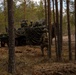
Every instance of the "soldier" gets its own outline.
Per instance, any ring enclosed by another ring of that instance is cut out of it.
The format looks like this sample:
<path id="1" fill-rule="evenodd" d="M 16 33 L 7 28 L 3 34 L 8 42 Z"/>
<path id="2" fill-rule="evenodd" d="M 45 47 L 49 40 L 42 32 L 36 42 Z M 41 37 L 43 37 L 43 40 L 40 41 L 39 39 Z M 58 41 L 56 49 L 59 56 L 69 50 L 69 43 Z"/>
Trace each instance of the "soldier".
<path id="1" fill-rule="evenodd" d="M 27 27 L 28 26 L 27 21 L 28 20 L 22 20 L 21 25 L 21 27 Z"/>
<path id="2" fill-rule="evenodd" d="M 42 56 L 44 56 L 44 48 L 46 47 L 48 50 L 48 36 L 46 36 L 46 32 L 45 34 L 44 32 L 41 38 L 41 44 L 40 48 L 41 46 Z M 47 35 L 48 35 L 48 34 L 47 33 Z"/>
<path id="3" fill-rule="evenodd" d="M 33 26 L 33 22 L 31 21 L 29 26 L 32 27 Z"/>
<path id="4" fill-rule="evenodd" d="M 46 47 L 48 50 L 48 33 L 46 37 L 46 33 L 43 33 L 42 37 L 41 38 L 41 46 L 42 56 L 44 56 L 44 48 Z M 55 27 L 56 27 L 54 23 L 52 26 L 51 35 L 52 33 L 51 38 L 51 45 L 52 43 L 52 39 L 56 36 L 55 31 Z M 45 29 L 44 31 L 46 31 Z"/>
<path id="5" fill-rule="evenodd" d="M 39 26 L 39 22 L 36 22 L 34 26 L 32 27 L 38 27 Z"/>

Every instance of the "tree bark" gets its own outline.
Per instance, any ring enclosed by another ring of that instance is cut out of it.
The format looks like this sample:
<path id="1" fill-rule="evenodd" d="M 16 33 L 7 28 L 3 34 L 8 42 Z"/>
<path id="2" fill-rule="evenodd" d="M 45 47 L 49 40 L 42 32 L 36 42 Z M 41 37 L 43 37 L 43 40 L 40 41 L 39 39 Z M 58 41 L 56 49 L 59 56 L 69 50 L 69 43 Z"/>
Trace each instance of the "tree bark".
<path id="1" fill-rule="evenodd" d="M 45 0 L 45 23 L 47 26 L 47 0 Z"/>
<path id="2" fill-rule="evenodd" d="M 59 18 L 58 11 L 58 0 L 55 0 L 56 10 L 56 28 L 57 40 L 57 49 L 56 53 L 57 61 L 59 61 L 60 57 L 59 58 L 60 50 L 59 44 L 60 46 L 59 42 L 60 44 L 59 40 L 60 42 L 59 38 L 60 34 L 59 36 L 59 20 L 58 16 Z"/>
<path id="3" fill-rule="evenodd" d="M 62 24 L 63 12 L 62 14 L 63 10 L 63 2 L 64 1 L 60 0 L 60 20 L 59 29 L 59 33 L 60 37 L 58 38 L 60 38 L 59 43 L 60 41 L 59 45 L 60 49 L 59 56 L 61 60 L 62 56 L 61 58 L 62 50 Z"/>
<path id="4" fill-rule="evenodd" d="M 68 28 L 67 26 L 68 30 L 68 41 L 69 53 L 69 60 L 72 60 L 72 56 L 71 43 L 71 36 L 70 27 L 70 23 L 69 10 L 69 0 L 67 0 L 67 18 Z"/>
<path id="5" fill-rule="evenodd" d="M 53 22 L 55 25 L 56 21 L 55 12 L 55 5 L 54 7 L 55 0 L 52 0 L 53 4 Z M 54 24 L 55 31 L 54 35 L 55 33 L 55 46 L 56 56 L 57 58 L 57 46 L 56 35 L 56 24 L 55 26 Z"/>
<path id="6" fill-rule="evenodd" d="M 24 21 L 26 18 L 26 0 L 24 0 Z"/>
<path id="7" fill-rule="evenodd" d="M 52 0 L 53 8 L 53 21 L 55 24 L 55 14 L 54 7 L 55 9 L 54 5 L 55 1 L 53 0 Z"/>
<path id="8" fill-rule="evenodd" d="M 7 0 L 8 8 L 8 27 L 9 41 L 9 49 L 8 56 L 9 54 L 8 58 L 9 56 L 8 61 L 8 73 L 12 75 L 15 75 L 15 43 L 14 30 L 14 20 L 13 15 L 14 17 L 13 12 L 13 0 Z"/>
<path id="9" fill-rule="evenodd" d="M 5 27 L 6 27 L 7 16 L 6 13 L 7 13 L 6 10 L 6 0 L 4 0 L 4 15 L 5 19 L 4 17 Z"/>
<path id="10" fill-rule="evenodd" d="M 51 32 L 51 7 L 50 9 L 51 5 L 50 0 L 48 0 L 48 25 L 49 35 L 49 39 L 48 43 L 49 41 L 48 50 L 48 55 L 50 59 L 51 57 L 51 37 L 52 39 Z"/>
<path id="11" fill-rule="evenodd" d="M 76 0 L 75 1 L 75 61 L 76 59 Z"/>

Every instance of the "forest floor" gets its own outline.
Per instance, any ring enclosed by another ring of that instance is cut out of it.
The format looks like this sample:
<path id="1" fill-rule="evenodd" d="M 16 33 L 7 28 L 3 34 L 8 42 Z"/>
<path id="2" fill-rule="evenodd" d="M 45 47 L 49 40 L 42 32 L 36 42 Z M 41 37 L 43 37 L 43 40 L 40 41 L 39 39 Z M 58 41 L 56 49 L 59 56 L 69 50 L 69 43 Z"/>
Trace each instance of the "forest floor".
<path id="1" fill-rule="evenodd" d="M 15 47 L 15 52 L 16 58 L 15 56 L 16 62 L 15 66 L 16 68 L 16 75 L 76 75 L 76 62 L 74 61 L 75 51 L 75 45 L 74 45 L 75 43 L 73 38 L 72 43 L 71 47 L 72 45 L 72 50 L 73 60 L 71 61 L 69 61 L 69 54 L 68 50 L 69 52 L 68 48 L 67 37 L 65 37 L 64 40 L 63 44 L 62 57 L 62 61 L 58 62 L 56 60 L 56 55 L 54 43 L 53 42 L 52 49 L 52 58 L 49 59 L 47 55 L 47 51 L 45 48 L 45 55 L 43 58 L 41 55 L 41 51 L 39 46 L 25 46 Z M 5 48 L 0 48 L 0 75 L 7 75 L 8 67 L 8 47 L 3 47 Z"/>

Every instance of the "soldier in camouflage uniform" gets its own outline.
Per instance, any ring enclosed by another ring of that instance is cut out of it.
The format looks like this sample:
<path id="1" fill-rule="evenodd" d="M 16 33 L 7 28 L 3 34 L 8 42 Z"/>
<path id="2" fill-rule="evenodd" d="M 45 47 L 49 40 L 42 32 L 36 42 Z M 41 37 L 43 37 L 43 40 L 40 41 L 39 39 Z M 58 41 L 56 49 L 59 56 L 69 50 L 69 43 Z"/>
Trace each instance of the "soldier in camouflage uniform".
<path id="1" fill-rule="evenodd" d="M 22 20 L 21 25 L 21 29 L 23 27 L 27 27 L 28 26 L 27 21 L 28 20 Z"/>
<path id="2" fill-rule="evenodd" d="M 33 22 L 31 21 L 29 26 L 32 27 L 33 26 Z"/>
<path id="3" fill-rule="evenodd" d="M 40 48 L 41 46 L 42 56 L 44 56 L 44 48 L 46 47 L 48 50 L 48 37 L 45 32 L 44 34 L 43 32 L 43 34 L 41 38 L 41 44 Z"/>
<path id="4" fill-rule="evenodd" d="M 49 38 L 47 37 L 49 37 L 47 33 L 47 36 L 46 33 L 43 33 L 42 37 L 41 38 L 41 49 L 43 57 L 44 55 L 44 48 L 46 47 L 48 50 L 48 42 Z M 52 40 L 55 36 L 56 35 L 55 32 L 55 26 L 56 28 L 55 24 L 52 25 L 51 34 L 52 34 L 51 37 L 51 43 L 52 45 Z"/>

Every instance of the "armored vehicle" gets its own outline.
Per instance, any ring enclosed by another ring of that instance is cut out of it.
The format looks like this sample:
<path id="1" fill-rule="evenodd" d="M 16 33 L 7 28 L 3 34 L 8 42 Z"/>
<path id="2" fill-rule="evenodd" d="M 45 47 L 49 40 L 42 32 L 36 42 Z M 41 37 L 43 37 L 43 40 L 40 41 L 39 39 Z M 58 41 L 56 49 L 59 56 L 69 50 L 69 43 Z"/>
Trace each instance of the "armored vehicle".
<path id="1" fill-rule="evenodd" d="M 21 23 L 21 27 L 16 30 L 15 28 L 15 45 L 17 46 L 30 45 L 40 45 L 41 41 L 40 43 L 40 39 L 43 33 L 47 31 L 47 26 L 42 22 L 41 24 L 41 21 L 39 22 L 32 23 L 31 21 L 31 25 L 28 25 L 26 20 L 23 20 Z M 8 34 L 8 30 L 7 29 L 7 34 L 2 34 L 0 35 L 1 47 L 4 47 L 6 42 L 7 46 L 8 44 L 8 38 L 9 38 Z"/>
<path id="2" fill-rule="evenodd" d="M 1 43 L 0 47 L 5 47 L 5 44 L 9 45 L 8 44 L 8 34 L 0 34 L 0 45 Z"/>
<path id="3" fill-rule="evenodd" d="M 24 23 L 24 25 L 23 26 L 21 26 L 21 28 L 18 29 L 15 34 L 16 36 L 15 36 L 16 38 L 15 38 L 15 43 L 16 43 L 16 45 L 25 45 L 28 44 L 28 45 L 39 45 L 40 44 L 40 39 L 42 35 L 45 32 L 45 30 L 47 30 L 47 28 L 46 25 L 43 24 L 38 22 L 33 23 L 32 25 L 27 25 L 27 23 Z M 22 24 L 21 25 L 22 25 Z"/>

